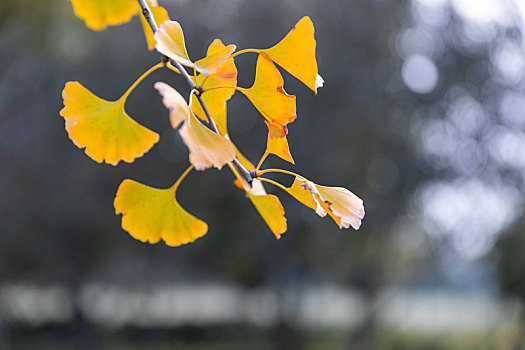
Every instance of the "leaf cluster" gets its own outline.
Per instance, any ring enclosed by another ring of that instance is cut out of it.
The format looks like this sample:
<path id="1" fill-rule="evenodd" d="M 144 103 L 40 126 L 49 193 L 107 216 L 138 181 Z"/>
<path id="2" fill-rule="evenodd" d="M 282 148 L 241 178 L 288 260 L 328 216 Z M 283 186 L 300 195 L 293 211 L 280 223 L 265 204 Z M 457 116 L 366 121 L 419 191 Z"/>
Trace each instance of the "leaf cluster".
<path id="1" fill-rule="evenodd" d="M 70 139 L 91 158 L 100 163 L 104 162 L 116 166 L 120 161 L 131 162 L 147 153 L 159 140 L 158 134 L 135 121 L 125 110 L 126 101 L 131 92 L 153 71 L 165 69 L 189 79 L 191 93 L 186 99 L 174 88 L 163 82 L 157 82 L 154 86 L 161 96 L 164 106 L 168 109 L 171 126 L 178 131 L 189 151 L 189 167 L 168 189 L 153 188 L 128 179 L 119 186 L 114 203 L 116 214 L 122 214 L 122 228 L 141 241 L 155 243 L 162 239 L 167 245 L 176 246 L 192 242 L 206 234 L 208 227 L 206 223 L 184 210 L 176 200 L 176 193 L 183 180 L 192 170 L 203 171 L 212 167 L 220 169 L 227 165 L 235 177 L 235 185 L 243 190 L 277 239 L 287 230 L 285 211 L 278 197 L 266 192 L 264 182 L 276 186 L 322 217 L 329 215 L 340 228 L 359 228 L 365 213 L 362 200 L 345 188 L 320 186 L 300 175 L 285 169 L 262 169 L 263 162 L 271 153 L 294 165 L 287 138 L 288 125 L 296 119 L 296 97 L 288 94 L 284 88 L 284 81 L 277 67 L 281 67 L 303 83 L 315 93 L 325 83 L 318 72 L 315 50 L 314 25 L 309 17 L 303 17 L 279 43 L 267 49 L 246 49 L 237 51 L 236 45 L 226 45 L 219 39 L 215 39 L 209 46 L 205 57 L 193 61 L 187 51 L 183 31 L 179 22 L 170 20 L 167 11 L 154 0 L 143 1 L 125 0 L 112 1 L 94 0 L 71 0 L 76 16 L 83 19 L 88 27 L 98 30 L 125 22 L 138 13 L 143 12 L 142 22 L 148 47 L 164 54 L 164 59 L 141 75 L 116 101 L 108 101 L 98 97 L 78 82 L 67 82 L 62 93 L 64 107 L 60 112 Z M 268 128 L 266 150 L 255 167 L 238 149 L 228 134 L 227 109 L 228 102 L 237 91 L 248 98 L 260 113 Z M 237 83 L 238 72 L 235 63 L 237 57 L 246 54 L 258 54 L 254 84 L 250 87 L 240 87 Z M 270 173 L 284 173 L 293 177 L 293 184 L 288 187 L 267 177 Z M 155 22 L 151 26 L 147 16 Z"/>

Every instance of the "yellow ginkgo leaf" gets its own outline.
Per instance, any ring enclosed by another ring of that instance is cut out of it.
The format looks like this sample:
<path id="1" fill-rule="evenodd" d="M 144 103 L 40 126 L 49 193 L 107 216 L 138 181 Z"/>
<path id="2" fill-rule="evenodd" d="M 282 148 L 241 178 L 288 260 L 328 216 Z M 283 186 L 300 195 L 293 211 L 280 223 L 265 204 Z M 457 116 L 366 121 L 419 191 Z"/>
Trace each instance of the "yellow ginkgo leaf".
<path id="1" fill-rule="evenodd" d="M 205 126 L 191 113 L 178 132 L 189 150 L 189 160 L 196 170 L 204 170 L 213 166 L 220 169 L 226 164 L 232 161 L 235 157 L 235 146 L 225 137 L 217 134 Z"/>
<path id="2" fill-rule="evenodd" d="M 206 223 L 185 211 L 176 200 L 177 183 L 169 189 L 159 189 L 150 187 L 128 179 L 123 181 L 119 187 L 114 202 L 115 214 L 122 214 L 122 228 L 134 238 L 143 242 L 156 243 L 162 239 L 168 246 L 177 246 L 192 242 L 206 234 L 208 227 Z"/>
<path id="3" fill-rule="evenodd" d="M 265 53 L 261 52 L 258 57 L 255 81 L 252 87 L 248 89 L 238 88 L 242 93 L 246 95 L 267 121 L 275 125 L 280 125 L 283 131 L 287 134 L 286 124 L 293 122 L 296 118 L 296 97 L 287 94 L 284 90 L 284 81 L 277 68 Z"/>
<path id="4" fill-rule="evenodd" d="M 154 34 L 148 22 L 142 14 L 140 17 L 144 32 L 147 44 L 148 49 L 151 50 L 155 49 L 155 46 L 157 43 L 154 37 Z M 159 26 L 166 21 L 170 20 L 168 13 L 166 9 L 160 6 L 156 6 L 150 5 L 150 7 L 152 14 L 157 26 Z"/>
<path id="5" fill-rule="evenodd" d="M 226 102 L 232 97 L 235 92 L 235 88 L 226 88 L 214 89 L 213 88 L 221 86 L 237 86 L 237 78 L 238 72 L 232 57 L 229 57 L 215 73 L 210 75 L 205 75 L 199 74 L 195 82 L 197 86 L 200 86 L 204 91 L 202 98 L 211 116 L 217 124 L 222 135 L 225 135 L 225 128 L 221 129 L 224 125 L 220 125 L 218 118 L 224 117 Z M 217 52 L 219 52 L 226 48 L 220 39 L 215 39 L 208 48 L 207 57 L 212 56 Z M 202 120 L 207 121 L 206 116 L 199 102 L 195 100 L 192 105 L 192 109 L 197 116 Z M 213 89 L 209 91 L 207 89 Z"/>
<path id="6" fill-rule="evenodd" d="M 246 193 L 255 207 L 270 229 L 277 239 L 279 239 L 281 235 L 287 231 L 287 222 L 284 209 L 278 197 L 269 194 L 261 195 L 254 194 L 249 191 Z"/>
<path id="7" fill-rule="evenodd" d="M 99 163 L 104 162 L 115 165 L 120 161 L 132 162 L 150 149 L 159 139 L 159 135 L 134 121 L 124 110 L 125 96 L 116 101 L 108 101 L 95 96 L 78 82 L 67 82 L 62 93 L 64 103 L 64 107 L 59 113 L 65 120 L 65 127 L 70 138 L 78 148 L 84 148 L 87 155 Z"/>
<path id="8" fill-rule="evenodd" d="M 318 73 L 317 61 L 315 56 L 316 42 L 314 38 L 314 27 L 310 18 L 305 15 L 296 25 L 280 42 L 271 48 L 264 50 L 273 61 L 301 81 L 316 93 L 318 88 L 323 86 L 324 81 Z"/>
<path id="9" fill-rule="evenodd" d="M 328 213 L 340 228 L 348 228 L 351 226 L 357 230 L 360 228 L 365 212 L 362 200 L 354 194 L 345 188 L 339 187 L 329 187 L 317 185 L 312 182 L 305 179 L 296 177 L 291 187 L 286 191 L 303 204 L 312 209 L 320 216 L 323 217 Z"/>
<path id="10" fill-rule="evenodd" d="M 185 44 L 184 35 L 180 24 L 176 21 L 165 21 L 154 35 L 154 38 L 157 43 L 155 47 L 160 53 L 178 62 L 183 65 L 190 67 L 194 67 L 194 65 L 191 61 L 188 55 Z"/>
<path id="11" fill-rule="evenodd" d="M 165 107 L 169 110 L 170 114 L 170 121 L 172 128 L 176 129 L 187 117 L 190 113 L 189 107 L 185 99 L 181 96 L 179 92 L 167 84 L 162 82 L 158 82 L 154 84 L 154 87 L 159 93 L 163 98 L 162 101 Z"/>
<path id="12" fill-rule="evenodd" d="M 199 60 L 194 63 L 195 67 L 201 74 L 206 75 L 210 75 L 218 71 L 222 66 L 230 57 L 236 49 L 236 45 L 229 45 L 222 48 L 217 49 L 212 51 L 208 50 L 207 56 L 204 58 Z"/>
<path id="13" fill-rule="evenodd" d="M 118 25 L 127 22 L 136 14 L 137 14 L 140 8 L 135 0 L 70 0 L 73 6 L 73 9 L 76 16 L 84 20 L 86 26 L 94 30 L 102 30 L 111 25 Z"/>
<path id="14" fill-rule="evenodd" d="M 266 153 L 274 154 L 287 161 L 293 164 L 295 163 L 290 153 L 288 142 L 286 136 L 286 134 L 280 126 L 265 121 L 265 122 L 269 129 L 268 134 Z"/>

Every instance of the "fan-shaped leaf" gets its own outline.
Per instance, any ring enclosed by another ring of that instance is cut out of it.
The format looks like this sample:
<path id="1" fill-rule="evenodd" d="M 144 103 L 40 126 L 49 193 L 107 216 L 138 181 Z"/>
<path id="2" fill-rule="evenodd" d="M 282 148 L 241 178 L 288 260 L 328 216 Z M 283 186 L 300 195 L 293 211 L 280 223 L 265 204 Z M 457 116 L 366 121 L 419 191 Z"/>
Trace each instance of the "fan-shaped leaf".
<path id="1" fill-rule="evenodd" d="M 286 232 L 287 228 L 287 221 L 285 217 L 285 212 L 283 207 L 280 201 L 276 196 L 268 194 L 264 195 L 258 195 L 247 192 L 248 196 L 257 210 L 268 226 L 277 239 L 279 239 L 281 235 Z"/>
<path id="2" fill-rule="evenodd" d="M 268 132 L 267 147 L 266 152 L 274 154 L 287 161 L 293 164 L 295 163 L 290 153 L 288 142 L 286 136 L 286 134 L 281 127 L 265 121 L 265 122 L 268 127 Z"/>
<path id="3" fill-rule="evenodd" d="M 178 131 L 189 150 L 189 160 L 196 170 L 204 170 L 213 166 L 219 169 L 226 164 L 232 161 L 235 157 L 235 146 L 225 137 L 217 134 L 206 127 L 191 113 L 188 118 Z"/>
<path id="4" fill-rule="evenodd" d="M 347 189 L 340 187 L 329 187 L 317 185 L 312 182 L 305 179 L 296 177 L 291 187 L 287 189 L 287 192 L 303 204 L 308 207 L 314 210 L 319 216 L 324 217 L 328 213 L 340 228 L 348 228 L 351 226 L 356 230 L 360 228 L 361 222 L 365 214 L 363 203 L 361 199 Z"/>
<path id="5" fill-rule="evenodd" d="M 250 100 L 255 107 L 259 110 L 266 120 L 275 125 L 279 125 L 285 134 L 287 133 L 286 124 L 293 122 L 296 117 L 296 97 L 287 94 L 284 90 L 284 82 L 282 77 L 278 70 L 266 54 L 263 51 L 259 56 L 257 63 L 255 81 L 253 86 L 248 89 L 240 89 Z"/>
<path id="6" fill-rule="evenodd" d="M 95 96 L 78 82 L 67 82 L 63 92 L 64 107 L 59 113 L 65 120 L 65 127 L 70 138 L 78 148 L 84 148 L 87 155 L 99 163 L 104 162 L 115 165 L 121 160 L 132 162 L 150 149 L 159 139 L 159 135 L 134 121 L 124 110 L 125 98 L 114 101 L 108 101 Z"/>
<path id="7" fill-rule="evenodd" d="M 192 242 L 206 234 L 208 227 L 206 223 L 185 211 L 176 200 L 176 185 L 167 189 L 156 189 L 131 180 L 124 180 L 119 187 L 114 203 L 116 215 L 122 214 L 122 228 L 134 238 L 143 242 L 158 243 L 162 238 L 168 246 L 177 246 Z"/>
<path id="8" fill-rule="evenodd" d="M 314 27 L 310 18 L 305 15 L 296 25 L 280 42 L 271 48 L 264 50 L 273 61 L 301 81 L 316 93 L 318 88 L 323 86 L 324 81 L 318 73 L 317 62 L 315 56 L 316 42 L 314 38 Z"/>
<path id="9" fill-rule="evenodd" d="M 165 21 L 154 35 L 154 38 L 157 43 L 155 47 L 160 53 L 172 59 L 177 61 L 181 64 L 190 67 L 194 67 L 194 66 L 189 57 L 186 49 L 184 35 L 180 24 L 176 21 Z"/>
<path id="10" fill-rule="evenodd" d="M 118 25 L 129 21 L 139 10 L 139 6 L 135 0 L 70 0 L 73 6 L 74 12 L 76 16 L 84 20 L 86 26 L 94 30 L 102 30 L 111 25 Z"/>

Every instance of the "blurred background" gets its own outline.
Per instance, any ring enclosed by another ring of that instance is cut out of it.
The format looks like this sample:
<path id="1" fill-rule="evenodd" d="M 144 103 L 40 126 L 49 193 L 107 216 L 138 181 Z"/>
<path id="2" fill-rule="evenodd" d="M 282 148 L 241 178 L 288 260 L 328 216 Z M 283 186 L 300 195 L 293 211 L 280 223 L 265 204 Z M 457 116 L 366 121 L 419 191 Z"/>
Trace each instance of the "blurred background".
<path id="1" fill-rule="evenodd" d="M 292 167 L 272 156 L 264 165 L 287 167 L 321 184 L 348 187 L 364 200 L 367 213 L 360 231 L 341 230 L 328 218 L 322 219 L 287 195 L 279 193 L 287 213 L 289 231 L 277 242 L 242 192 L 233 186 L 230 171 L 192 172 L 177 195 L 183 207 L 209 223 L 209 234 L 191 245 L 177 248 L 140 243 L 120 228 L 120 217 L 114 215 L 113 200 L 118 184 L 127 177 L 159 188 L 171 185 L 187 165 L 187 151 L 176 132 L 170 129 L 167 113 L 152 85 L 161 79 L 187 94 L 183 80 L 166 70 L 157 71 L 137 88 L 125 107 L 135 119 L 161 134 L 160 144 L 132 164 L 98 165 L 69 141 L 59 111 L 62 107 L 61 90 L 67 80 L 77 80 L 105 99 L 117 99 L 146 68 L 158 62 L 159 54 L 147 52 L 139 20 L 100 32 L 91 31 L 74 15 L 69 1 L 4 0 L 0 2 L 0 349 L 395 349 L 520 349 L 525 347 L 523 302 L 525 297 L 525 222 L 523 211 L 525 184 L 525 53 L 524 30 L 525 0 L 160 0 L 183 28 L 191 58 L 204 57 L 206 47 L 216 36 L 241 48 L 266 48 L 278 42 L 303 15 L 309 15 L 315 23 L 319 69 L 327 84 L 315 95 L 283 70 L 287 91 L 298 96 L 298 119 L 290 126 L 289 142 L 297 165 Z M 229 104 L 230 136 L 252 162 L 257 162 L 265 148 L 266 128 L 258 112 L 243 96 L 236 94 Z M 255 54 L 238 57 L 239 86 L 250 87 L 254 78 Z"/>

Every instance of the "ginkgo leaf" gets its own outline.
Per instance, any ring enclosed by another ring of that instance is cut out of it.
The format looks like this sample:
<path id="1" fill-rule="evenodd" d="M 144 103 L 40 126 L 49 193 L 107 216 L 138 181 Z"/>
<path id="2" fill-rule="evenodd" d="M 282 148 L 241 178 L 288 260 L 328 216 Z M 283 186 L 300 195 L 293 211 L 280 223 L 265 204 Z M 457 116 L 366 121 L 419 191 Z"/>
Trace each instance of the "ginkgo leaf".
<path id="1" fill-rule="evenodd" d="M 180 24 L 176 21 L 165 21 L 153 36 L 157 43 L 155 47 L 160 53 L 178 62 L 183 65 L 190 67 L 194 67 L 194 66 L 189 57 L 186 49 L 184 35 Z"/>
<path id="2" fill-rule="evenodd" d="M 225 116 L 225 110 L 226 102 L 232 97 L 235 92 L 235 88 L 223 88 L 206 91 L 219 86 L 237 86 L 237 78 L 238 72 L 232 57 L 229 57 L 220 68 L 213 74 L 208 76 L 199 74 L 194 82 L 204 90 L 202 97 L 209 113 L 216 123 L 221 134 L 225 135 L 225 118 L 224 123 L 220 123 L 218 119 Z M 213 56 L 215 52 L 220 51 L 226 47 L 220 39 L 215 39 L 208 48 L 207 56 Z M 192 109 L 197 116 L 202 120 L 207 121 L 206 116 L 199 102 L 195 100 L 192 105 Z"/>
<path id="3" fill-rule="evenodd" d="M 317 61 L 315 56 L 316 42 L 314 38 L 315 29 L 310 18 L 305 15 L 296 25 L 278 44 L 268 49 L 264 50 L 272 60 L 295 77 L 301 81 L 316 93 L 318 88 L 323 86 L 324 81 L 318 73 Z"/>
<path id="4" fill-rule="evenodd" d="M 170 121 L 172 128 L 176 129 L 187 117 L 190 113 L 189 107 L 185 99 L 181 96 L 179 92 L 167 84 L 162 82 L 158 82 L 154 84 L 154 87 L 159 93 L 163 98 L 162 101 L 165 107 L 169 110 L 170 114 Z"/>
<path id="5" fill-rule="evenodd" d="M 306 206 L 314 210 L 319 216 L 324 217 L 328 213 L 340 228 L 348 228 L 351 226 L 357 230 L 360 228 L 365 212 L 362 200 L 354 194 L 345 188 L 339 187 L 329 187 L 317 185 L 312 182 L 305 179 L 296 177 L 291 187 L 287 188 L 287 192 L 294 197 L 300 202 Z"/>
<path id="6" fill-rule="evenodd" d="M 265 53 L 260 52 L 257 62 L 255 82 L 251 88 L 247 89 L 240 88 L 240 91 L 246 95 L 267 121 L 275 125 L 279 125 L 286 134 L 286 124 L 293 122 L 296 117 L 296 97 L 289 95 L 283 89 L 284 81 L 277 68 Z"/>
<path id="7" fill-rule="evenodd" d="M 213 47 L 213 43 L 209 46 L 214 48 L 211 50 L 209 49 L 206 57 L 194 63 L 195 67 L 201 74 L 205 75 L 209 75 L 213 74 L 219 70 L 225 62 L 229 59 L 232 54 L 236 49 L 236 46 L 234 45 L 223 46 L 219 39 L 220 44 L 224 47 Z"/>
<path id="8" fill-rule="evenodd" d="M 287 231 L 287 222 L 284 209 L 278 197 L 269 194 L 261 195 L 254 194 L 249 191 L 247 193 L 249 198 L 276 238 L 279 239 L 281 235 Z"/>
<path id="9" fill-rule="evenodd" d="M 67 82 L 62 93 L 64 103 L 64 107 L 59 113 L 65 120 L 65 127 L 70 138 L 77 147 L 85 149 L 85 153 L 94 160 L 100 163 L 104 161 L 115 166 L 122 160 L 130 162 L 146 153 L 159 139 L 159 135 L 134 121 L 124 110 L 125 97 L 115 101 L 109 101 L 101 99 L 93 94 L 78 82 Z"/>
<path id="10" fill-rule="evenodd" d="M 148 49 L 151 50 L 155 49 L 157 42 L 154 37 L 154 33 L 145 17 L 142 14 L 140 17 L 144 32 L 147 44 Z M 150 9 L 152 13 L 154 19 L 157 25 L 158 26 L 166 21 L 170 20 L 168 13 L 166 9 L 160 6 L 156 6 L 150 5 Z"/>
<path id="11" fill-rule="evenodd" d="M 137 14 L 140 8 L 135 0 L 70 0 L 72 4 L 75 15 L 85 21 L 86 26 L 94 30 L 102 30 L 111 25 L 118 25 L 127 22 L 136 14 Z"/>
<path id="12" fill-rule="evenodd" d="M 293 164 L 295 163 L 290 153 L 288 142 L 286 136 L 286 134 L 280 126 L 264 121 L 268 127 L 268 135 L 266 152 L 269 153 L 274 154 L 287 161 Z"/>
<path id="13" fill-rule="evenodd" d="M 178 132 L 189 150 L 189 160 L 196 170 L 204 170 L 213 166 L 220 169 L 227 163 L 231 162 L 235 157 L 235 147 L 227 138 L 216 133 L 206 127 L 191 113 Z"/>
<path id="14" fill-rule="evenodd" d="M 114 202 L 115 214 L 122 214 L 122 228 L 134 238 L 143 242 L 156 243 L 162 239 L 168 246 L 177 246 L 195 241 L 207 233 L 208 227 L 206 223 L 185 211 L 176 200 L 176 192 L 178 183 L 167 189 L 159 189 L 150 187 L 128 179 L 123 181 L 119 187 Z"/>

